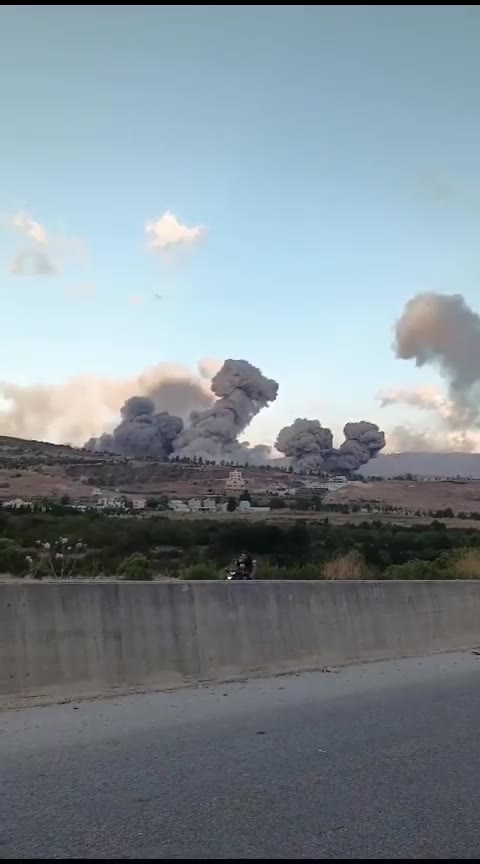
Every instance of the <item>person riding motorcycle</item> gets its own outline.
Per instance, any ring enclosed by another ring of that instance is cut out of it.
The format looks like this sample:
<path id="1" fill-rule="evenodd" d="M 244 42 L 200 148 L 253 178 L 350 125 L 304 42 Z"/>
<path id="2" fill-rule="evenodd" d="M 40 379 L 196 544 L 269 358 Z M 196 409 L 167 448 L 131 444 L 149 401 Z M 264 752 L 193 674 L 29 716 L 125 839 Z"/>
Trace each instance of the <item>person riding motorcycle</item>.
<path id="1" fill-rule="evenodd" d="M 254 580 L 256 577 L 257 567 L 257 563 L 255 559 L 248 553 L 244 552 L 239 557 L 235 563 L 237 568 L 244 571 L 247 579 Z"/>

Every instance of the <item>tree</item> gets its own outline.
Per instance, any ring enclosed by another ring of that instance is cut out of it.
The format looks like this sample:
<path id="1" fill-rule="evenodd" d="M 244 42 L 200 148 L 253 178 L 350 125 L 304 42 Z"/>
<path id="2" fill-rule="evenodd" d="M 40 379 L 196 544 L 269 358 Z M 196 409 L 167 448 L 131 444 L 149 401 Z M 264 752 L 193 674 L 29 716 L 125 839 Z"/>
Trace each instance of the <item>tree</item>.
<path id="1" fill-rule="evenodd" d="M 140 553 L 134 553 L 123 560 L 118 569 L 118 574 L 121 579 L 135 581 L 152 581 L 153 577 L 150 571 L 150 565 L 146 556 Z"/>
<path id="2" fill-rule="evenodd" d="M 80 561 L 83 561 L 87 550 L 86 544 L 80 540 L 71 542 L 67 537 L 61 537 L 53 542 L 37 540 L 31 554 L 24 557 L 28 567 L 28 575 L 32 578 L 41 578 L 46 575 L 61 579 L 71 578 L 75 569 Z"/>
<path id="3" fill-rule="evenodd" d="M 229 512 L 233 512 L 236 510 L 237 506 L 237 502 L 235 498 L 231 497 L 229 497 L 227 501 L 227 511 Z"/>
<path id="4" fill-rule="evenodd" d="M 279 497 L 272 497 L 270 500 L 269 505 L 271 510 L 284 509 L 286 506 L 285 501 L 283 498 Z"/>
<path id="5" fill-rule="evenodd" d="M 251 503 L 252 499 L 250 494 L 248 490 L 245 490 L 241 493 L 239 501 L 247 501 Z"/>

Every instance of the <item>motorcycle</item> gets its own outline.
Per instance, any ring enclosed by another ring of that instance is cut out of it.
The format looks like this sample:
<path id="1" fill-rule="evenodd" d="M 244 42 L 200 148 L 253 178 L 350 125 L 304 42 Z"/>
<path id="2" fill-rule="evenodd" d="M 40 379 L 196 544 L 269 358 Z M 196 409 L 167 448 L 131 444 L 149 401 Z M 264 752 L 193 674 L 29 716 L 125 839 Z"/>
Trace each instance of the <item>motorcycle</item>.
<path id="1" fill-rule="evenodd" d="M 226 570 L 225 581 L 250 581 L 250 577 L 251 578 L 245 568 L 241 566 L 230 570 Z"/>

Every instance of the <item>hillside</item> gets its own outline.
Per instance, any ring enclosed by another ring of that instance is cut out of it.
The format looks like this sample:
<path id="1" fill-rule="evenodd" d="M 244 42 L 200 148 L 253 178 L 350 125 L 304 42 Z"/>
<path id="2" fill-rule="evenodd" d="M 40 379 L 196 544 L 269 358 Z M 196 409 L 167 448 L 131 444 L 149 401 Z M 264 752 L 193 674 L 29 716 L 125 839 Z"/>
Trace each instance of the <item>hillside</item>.
<path id="1" fill-rule="evenodd" d="M 358 470 L 365 477 L 374 476 L 387 477 L 391 478 L 408 474 L 418 476 L 443 478 L 447 477 L 480 478 L 480 454 L 455 452 L 442 453 L 424 452 L 404 452 L 406 453 L 382 454 Z"/>
<path id="2" fill-rule="evenodd" d="M 61 497 L 67 495 L 76 499 L 92 497 L 102 491 L 114 490 L 126 494 L 141 494 L 152 497 L 166 495 L 183 497 L 224 494 L 225 484 L 230 468 L 225 466 L 209 466 L 171 462 L 159 462 L 150 459 L 138 460 L 87 451 L 67 446 L 0 436 L 0 501 L 16 497 Z M 260 491 L 274 491 L 278 486 L 294 488 L 302 483 L 295 477 L 277 469 L 267 468 L 242 469 L 250 488 Z"/>
<path id="3" fill-rule="evenodd" d="M 480 512 L 480 481 L 391 481 L 384 481 L 352 483 L 325 496 L 325 503 L 363 504 L 395 507 L 408 512 L 444 510 L 450 508 L 455 512 Z"/>

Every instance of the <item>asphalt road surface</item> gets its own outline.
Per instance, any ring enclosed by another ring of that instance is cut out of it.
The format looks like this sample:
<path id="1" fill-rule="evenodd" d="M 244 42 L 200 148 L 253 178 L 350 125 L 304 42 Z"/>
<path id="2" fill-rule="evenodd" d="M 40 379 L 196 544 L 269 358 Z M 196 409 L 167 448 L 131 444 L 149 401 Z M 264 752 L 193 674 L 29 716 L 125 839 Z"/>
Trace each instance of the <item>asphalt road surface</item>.
<path id="1" fill-rule="evenodd" d="M 480 658 L 470 653 L 370 664 L 334 672 L 314 673 L 172 692 L 10 711 L 0 714 L 0 858 L 236 858 L 478 858 L 480 854 Z"/>

